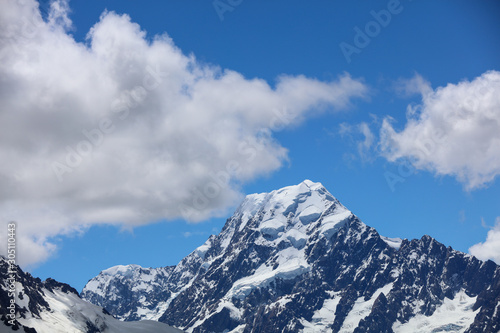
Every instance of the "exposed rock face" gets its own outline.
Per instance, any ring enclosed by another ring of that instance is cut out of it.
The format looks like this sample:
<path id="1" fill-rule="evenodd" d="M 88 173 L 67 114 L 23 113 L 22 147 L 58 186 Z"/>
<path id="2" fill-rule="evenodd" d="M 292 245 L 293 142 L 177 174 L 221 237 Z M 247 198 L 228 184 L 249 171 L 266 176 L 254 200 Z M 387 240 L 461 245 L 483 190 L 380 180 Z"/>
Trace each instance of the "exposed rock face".
<path id="1" fill-rule="evenodd" d="M 81 294 L 86 298 L 106 308 L 124 320 L 153 319 L 193 332 L 411 332 L 419 329 L 428 332 L 499 332 L 500 326 L 500 268 L 491 261 L 483 262 L 471 256 L 446 247 L 428 236 L 413 241 L 384 238 L 376 230 L 364 224 L 318 183 L 305 182 L 272 192 L 247 196 L 218 236 L 211 236 L 207 242 L 184 259 L 177 266 L 146 270 L 137 266 L 122 266 L 105 271 L 90 281 Z"/>
<path id="2" fill-rule="evenodd" d="M 160 322 L 123 322 L 116 319 L 104 309 L 81 299 L 77 291 L 69 285 L 58 282 L 50 278 L 43 282 L 38 278 L 34 278 L 28 273 L 23 272 L 18 266 L 12 265 L 4 258 L 0 256 L 0 332 L 53 333 L 173 333 L 182 332 Z"/>

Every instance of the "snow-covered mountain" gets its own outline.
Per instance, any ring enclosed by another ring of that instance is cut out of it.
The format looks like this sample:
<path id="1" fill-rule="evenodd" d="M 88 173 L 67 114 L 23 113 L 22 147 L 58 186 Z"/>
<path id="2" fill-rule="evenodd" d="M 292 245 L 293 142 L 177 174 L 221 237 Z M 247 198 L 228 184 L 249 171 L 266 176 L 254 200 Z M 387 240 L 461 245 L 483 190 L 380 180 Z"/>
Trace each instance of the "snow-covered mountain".
<path id="1" fill-rule="evenodd" d="M 159 322 L 153 321 L 124 322 L 115 318 L 102 308 L 81 299 L 77 291 L 69 285 L 50 279 L 43 281 L 24 272 L 17 266 L 11 266 L 5 258 L 0 257 L 0 333 L 9 332 L 48 333 L 176 333 L 181 331 Z"/>
<path id="2" fill-rule="evenodd" d="M 490 261 L 482 262 L 474 257 L 444 246 L 429 236 L 414 240 L 390 239 L 379 235 L 376 230 L 363 223 L 318 183 L 305 182 L 268 193 L 248 195 L 218 236 L 210 236 L 207 242 L 181 261 L 177 266 L 153 269 L 133 265 L 112 267 L 88 282 L 81 297 L 104 307 L 123 320 L 147 319 L 158 320 L 191 332 L 456 332 L 500 332 L 500 267 Z"/>

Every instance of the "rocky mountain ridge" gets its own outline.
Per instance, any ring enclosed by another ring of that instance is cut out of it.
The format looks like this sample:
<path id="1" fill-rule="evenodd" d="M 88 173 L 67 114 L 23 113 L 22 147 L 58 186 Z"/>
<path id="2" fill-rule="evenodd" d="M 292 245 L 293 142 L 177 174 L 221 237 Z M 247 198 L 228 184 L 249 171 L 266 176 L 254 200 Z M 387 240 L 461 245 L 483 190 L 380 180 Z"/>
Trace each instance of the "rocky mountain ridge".
<path id="1" fill-rule="evenodd" d="M 15 332 L 40 333 L 181 333 L 181 331 L 159 322 L 153 321 L 124 322 L 116 319 L 104 309 L 81 299 L 77 291 L 69 285 L 58 282 L 50 278 L 44 281 L 34 277 L 20 269 L 17 265 L 12 265 L 5 258 L 0 256 L 0 321 L 0 333 Z"/>
<path id="2" fill-rule="evenodd" d="M 305 182 L 268 193 L 249 195 L 227 222 L 220 234 L 209 238 L 206 243 L 185 258 L 176 266 L 152 269 L 146 269 L 136 266 L 121 266 L 103 272 L 89 282 L 82 292 L 84 298 L 106 308 L 117 317 L 126 320 L 149 319 L 157 320 L 192 332 L 417 332 L 498 332 L 500 325 L 500 268 L 491 261 L 484 262 L 439 243 L 428 235 L 416 240 L 387 239 L 362 222 L 327 191 L 320 183 Z"/>

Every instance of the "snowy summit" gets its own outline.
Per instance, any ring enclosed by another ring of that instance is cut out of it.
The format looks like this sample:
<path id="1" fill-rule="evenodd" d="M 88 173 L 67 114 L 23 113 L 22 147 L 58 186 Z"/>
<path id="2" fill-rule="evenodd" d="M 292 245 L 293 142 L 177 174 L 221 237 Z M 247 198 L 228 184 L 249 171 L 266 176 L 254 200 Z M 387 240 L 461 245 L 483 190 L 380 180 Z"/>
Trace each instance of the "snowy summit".
<path id="1" fill-rule="evenodd" d="M 136 266 L 120 266 L 104 271 L 89 282 L 82 292 L 84 298 L 107 309 L 121 320 L 149 319 L 161 321 L 190 333 L 215 332 L 241 333 L 246 332 L 409 332 L 421 327 L 428 331 L 494 331 L 499 327 L 500 315 L 492 310 L 498 290 L 494 281 L 500 282 L 500 268 L 491 261 L 482 262 L 474 257 L 446 247 L 428 236 L 413 240 L 383 237 L 373 228 L 363 223 L 320 184 L 307 180 L 299 184 L 266 193 L 248 195 L 218 235 L 214 235 L 175 266 L 147 269 Z"/>

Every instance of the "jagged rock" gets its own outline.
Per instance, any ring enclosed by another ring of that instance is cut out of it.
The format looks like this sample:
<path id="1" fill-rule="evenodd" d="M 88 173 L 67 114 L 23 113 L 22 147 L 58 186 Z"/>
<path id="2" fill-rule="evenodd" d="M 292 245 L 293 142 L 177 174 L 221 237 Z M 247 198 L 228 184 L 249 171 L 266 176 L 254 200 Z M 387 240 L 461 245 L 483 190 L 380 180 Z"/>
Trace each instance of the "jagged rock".
<path id="1" fill-rule="evenodd" d="M 153 269 L 146 276 L 140 266 L 119 266 L 103 272 L 89 282 L 82 292 L 83 297 L 96 302 L 124 320 L 141 318 L 158 320 L 192 332 L 411 332 L 425 327 L 424 331 L 483 332 L 497 332 L 500 325 L 500 313 L 497 309 L 500 299 L 500 268 L 492 262 L 485 262 L 445 246 L 427 235 L 415 240 L 388 239 L 362 222 L 336 199 L 319 183 L 305 182 L 268 193 L 249 195 L 227 222 L 219 235 L 210 237 L 206 243 L 182 260 L 177 266 Z"/>

